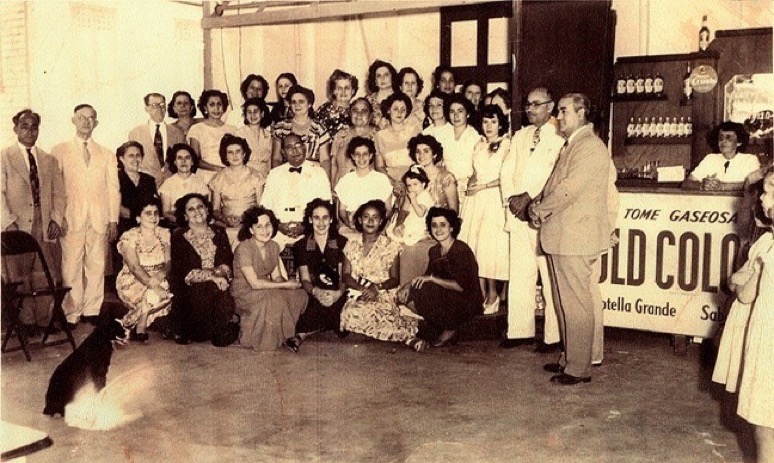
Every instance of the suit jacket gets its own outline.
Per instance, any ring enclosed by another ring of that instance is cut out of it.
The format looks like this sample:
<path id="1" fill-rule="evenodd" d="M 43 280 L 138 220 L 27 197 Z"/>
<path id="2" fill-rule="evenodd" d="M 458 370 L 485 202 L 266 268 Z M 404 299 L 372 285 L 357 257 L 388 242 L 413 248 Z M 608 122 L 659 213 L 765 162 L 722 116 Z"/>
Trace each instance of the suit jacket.
<path id="1" fill-rule="evenodd" d="M 83 139 L 75 138 L 52 147 L 52 155 L 57 158 L 62 169 L 67 200 L 64 217 L 69 231 L 82 231 L 88 226 L 101 233 L 105 233 L 110 222 L 118 223 L 120 208 L 120 195 L 116 157 L 111 151 L 89 139 L 90 162 L 87 166 L 83 157 Z"/>
<path id="2" fill-rule="evenodd" d="M 596 255 L 609 247 L 611 230 L 608 215 L 608 184 L 610 160 L 605 144 L 592 132 L 590 125 L 582 129 L 559 155 L 556 165 L 544 188 L 541 202 L 534 207 L 534 212 L 541 218 L 540 239 L 544 251 L 549 254 L 564 255 Z"/>
<path id="3" fill-rule="evenodd" d="M 144 157 L 139 170 L 153 176 L 156 181 L 157 189 L 165 179 L 171 176 L 168 168 L 164 165 L 160 164 L 153 143 L 153 136 L 149 128 L 148 122 L 134 127 L 129 133 L 128 138 L 129 141 L 137 141 L 143 145 L 144 153 Z M 163 131 L 166 126 L 166 143 L 164 147 L 163 155 L 166 156 L 166 149 L 174 144 L 186 142 L 184 133 L 178 128 L 169 124 L 163 124 L 160 129 Z"/>
<path id="4" fill-rule="evenodd" d="M 15 221 L 20 230 L 31 233 L 34 216 L 34 207 L 29 175 L 29 171 L 23 157 L 28 155 L 20 149 L 18 143 L 2 150 L 0 163 L 2 171 L 1 189 L 2 215 L 2 225 L 3 229 Z M 36 148 L 43 232 L 44 240 L 49 241 L 47 237 L 47 227 L 52 220 L 62 227 L 66 201 L 66 196 L 61 169 L 57 159 L 40 148 Z"/>

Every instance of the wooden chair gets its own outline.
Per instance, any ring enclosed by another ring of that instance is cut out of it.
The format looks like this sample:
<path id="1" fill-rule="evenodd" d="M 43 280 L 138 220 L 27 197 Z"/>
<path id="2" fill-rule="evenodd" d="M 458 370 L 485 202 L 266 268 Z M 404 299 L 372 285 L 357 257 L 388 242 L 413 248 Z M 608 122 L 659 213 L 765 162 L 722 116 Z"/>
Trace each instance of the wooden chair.
<path id="1" fill-rule="evenodd" d="M 62 301 L 71 288 L 55 284 L 39 244 L 30 234 L 22 231 L 7 231 L 1 233 L 2 249 L 2 257 L 25 255 L 31 255 L 39 261 L 45 275 L 47 286 L 41 287 L 31 284 L 36 287 L 25 288 L 21 282 L 9 281 L 3 281 L 3 310 L 9 312 L 9 325 L 1 349 L 2 353 L 23 350 L 27 360 L 32 361 L 29 352 L 30 347 L 48 347 L 69 342 L 75 351 L 76 345 L 75 340 L 69 327 L 62 306 Z M 26 298 L 53 297 L 53 309 L 51 319 L 40 343 L 29 344 L 20 317 L 23 303 Z M 60 322 L 61 327 L 66 337 L 55 341 L 47 342 L 50 332 L 53 328 L 56 321 Z M 19 341 L 19 346 L 8 349 L 7 345 L 15 330 Z"/>

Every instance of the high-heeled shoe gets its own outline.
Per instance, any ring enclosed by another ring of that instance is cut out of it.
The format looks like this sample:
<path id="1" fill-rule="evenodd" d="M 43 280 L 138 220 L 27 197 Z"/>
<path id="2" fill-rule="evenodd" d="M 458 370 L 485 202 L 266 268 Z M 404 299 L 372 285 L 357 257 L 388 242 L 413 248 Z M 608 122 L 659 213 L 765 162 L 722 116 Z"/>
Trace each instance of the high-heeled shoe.
<path id="1" fill-rule="evenodd" d="M 484 304 L 484 315 L 491 315 L 495 314 L 499 312 L 500 300 L 499 296 L 496 296 L 495 300 L 492 303 L 488 304 Z"/>

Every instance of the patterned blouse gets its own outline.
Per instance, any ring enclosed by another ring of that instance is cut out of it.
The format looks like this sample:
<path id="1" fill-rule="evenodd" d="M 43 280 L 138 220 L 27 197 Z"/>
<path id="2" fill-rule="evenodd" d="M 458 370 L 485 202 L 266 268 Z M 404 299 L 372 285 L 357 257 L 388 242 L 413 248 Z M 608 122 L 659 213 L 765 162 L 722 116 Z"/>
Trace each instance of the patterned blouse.
<path id="1" fill-rule="evenodd" d="M 349 239 L 344 249 L 344 255 L 350 261 L 351 275 L 356 280 L 363 278 L 375 284 L 379 284 L 387 281 L 390 277 L 390 269 L 396 258 L 402 250 L 402 246 L 398 243 L 391 240 L 385 235 L 380 235 L 369 251 L 365 256 L 362 235 L 357 235 Z"/>
<path id="2" fill-rule="evenodd" d="M 329 101 L 319 107 L 316 112 L 316 119 L 325 126 L 331 137 L 335 136 L 338 132 L 350 124 L 350 110 L 348 105 L 343 107 L 338 106 Z"/>
<path id="3" fill-rule="evenodd" d="M 303 126 L 297 124 L 291 120 L 280 121 L 273 125 L 272 130 L 272 137 L 281 141 L 286 136 L 293 133 L 299 136 L 302 142 L 306 145 L 307 151 L 306 159 L 309 160 L 319 162 L 327 161 L 329 159 L 321 159 L 320 152 L 320 147 L 331 142 L 331 137 L 328 131 L 323 124 L 312 119 L 309 119 L 308 123 Z"/>
<path id="4" fill-rule="evenodd" d="M 447 187 L 452 186 L 456 189 L 457 187 L 457 182 L 454 176 L 449 171 L 442 167 L 439 167 L 438 173 L 434 179 L 432 179 L 428 185 L 428 190 L 430 194 L 435 201 L 435 206 L 445 208 L 450 208 L 448 198 L 445 192 Z"/>
<path id="5" fill-rule="evenodd" d="M 187 230 L 184 234 L 184 236 L 192 246 L 202 261 L 202 269 L 192 269 L 185 278 L 185 283 L 190 285 L 191 283 L 203 281 L 211 275 L 211 270 L 214 266 L 216 247 L 213 239 L 215 234 L 211 228 L 207 227 L 205 231 L 201 232 L 196 232 L 192 229 Z"/>

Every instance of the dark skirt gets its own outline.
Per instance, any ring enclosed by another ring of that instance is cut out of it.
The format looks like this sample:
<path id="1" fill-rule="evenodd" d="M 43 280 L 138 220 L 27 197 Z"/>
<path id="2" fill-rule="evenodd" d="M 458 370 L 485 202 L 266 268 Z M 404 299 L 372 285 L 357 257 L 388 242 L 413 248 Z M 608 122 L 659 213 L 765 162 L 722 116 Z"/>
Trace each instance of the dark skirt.
<path id="1" fill-rule="evenodd" d="M 479 302 L 474 301 L 464 293 L 446 289 L 432 282 L 425 282 L 420 289 L 411 288 L 409 298 L 414 304 L 416 313 L 424 318 L 419 324 L 419 330 L 416 336 L 428 341 L 435 341 L 444 330 L 458 330 L 460 326 L 476 316 L 481 314 L 483 309 Z"/>
<path id="2" fill-rule="evenodd" d="M 210 281 L 201 283 L 194 283 L 187 287 L 184 295 L 175 294 L 173 298 L 173 306 L 170 316 L 174 333 L 196 342 L 209 341 L 224 331 L 234 312 L 234 303 L 228 291 L 220 291 L 215 283 Z"/>

